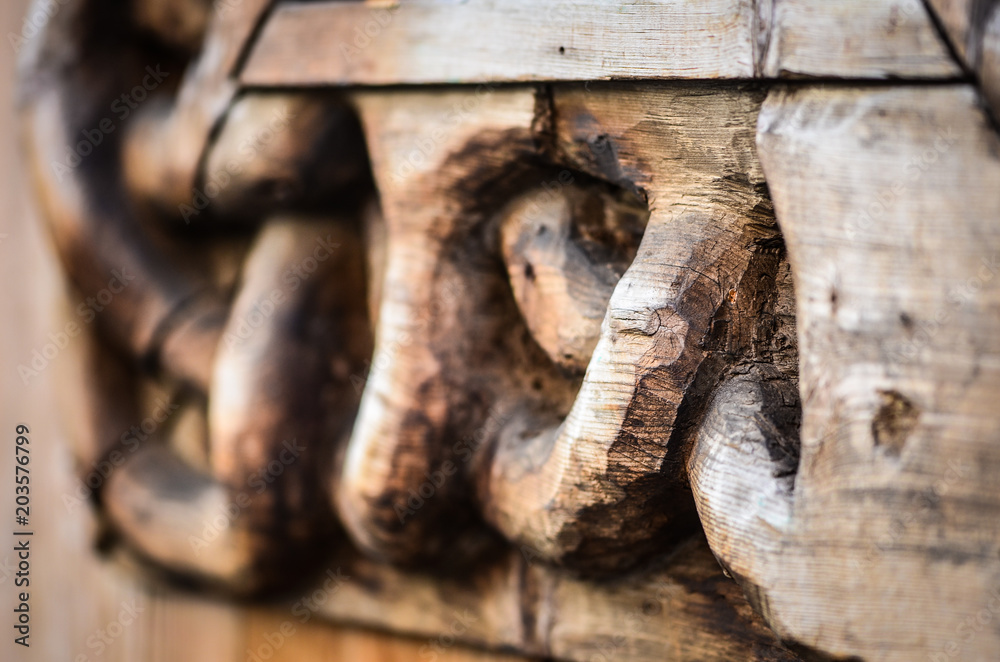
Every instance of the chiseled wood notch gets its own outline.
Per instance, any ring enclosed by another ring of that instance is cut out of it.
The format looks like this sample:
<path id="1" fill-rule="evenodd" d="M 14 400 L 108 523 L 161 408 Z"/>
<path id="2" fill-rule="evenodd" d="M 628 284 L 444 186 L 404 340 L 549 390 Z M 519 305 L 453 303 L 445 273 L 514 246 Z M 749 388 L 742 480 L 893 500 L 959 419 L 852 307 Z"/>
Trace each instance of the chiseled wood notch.
<path id="1" fill-rule="evenodd" d="M 792 399 L 786 385 L 753 377 L 736 377 L 717 393 L 692 458 L 692 482 L 710 543 L 781 638 L 806 650 L 871 659 L 951 658 L 990 659 L 1000 647 L 995 628 L 982 628 L 969 638 L 967 620 L 993 603 L 1000 576 L 1000 540 L 995 513 L 1000 503 L 995 477 L 1000 466 L 995 396 L 1000 390 L 999 288 L 1000 206 L 1000 143 L 968 85 L 927 89 L 808 89 L 772 92 L 759 115 L 758 146 L 795 276 L 801 358 L 801 457 L 794 480 L 788 475 L 794 459 L 783 451 L 796 423 L 783 413 Z"/>

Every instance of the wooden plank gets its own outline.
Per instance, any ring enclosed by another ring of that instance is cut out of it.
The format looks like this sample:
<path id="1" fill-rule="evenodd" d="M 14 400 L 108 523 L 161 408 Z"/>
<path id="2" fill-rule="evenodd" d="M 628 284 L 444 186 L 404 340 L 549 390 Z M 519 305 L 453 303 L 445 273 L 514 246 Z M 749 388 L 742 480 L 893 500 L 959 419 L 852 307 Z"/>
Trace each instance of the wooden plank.
<path id="1" fill-rule="evenodd" d="M 421 655 L 442 654 L 458 640 L 492 649 L 515 649 L 533 656 L 580 662 L 609 658 L 623 662 L 731 660 L 789 661 L 799 659 L 782 647 L 754 613 L 734 583 L 725 576 L 700 537 L 694 537 L 668 559 L 661 559 L 635 572 L 616 577 L 614 581 L 586 580 L 536 562 L 513 550 L 490 564 L 477 568 L 475 579 L 426 575 L 376 563 L 355 554 L 340 557 L 331 563 L 344 579 L 337 591 L 323 590 L 323 580 L 316 583 L 315 602 L 289 601 L 279 613 L 284 614 L 318 605 L 317 617 L 387 629 L 422 638 Z"/>
<path id="2" fill-rule="evenodd" d="M 748 0 L 656 0 L 638 3 L 586 1 L 580 3 L 476 0 L 460 4 L 443 0 L 416 0 L 391 6 L 353 2 L 291 3 L 280 6 L 265 26 L 243 72 L 244 85 L 386 84 L 465 83 L 485 81 L 588 80 L 619 78 L 747 78 L 753 76 L 753 8 Z"/>
<path id="3" fill-rule="evenodd" d="M 700 79 L 802 76 L 856 78 L 950 78 L 961 74 L 919 0 L 853 0 L 846 5 L 812 0 L 782 0 L 772 5 L 741 0 L 713 0 L 697 3 L 686 0 L 661 0 L 641 3 L 559 2 L 498 2 L 477 0 L 459 4 L 442 0 L 416 0 L 399 4 L 343 2 L 287 3 L 278 8 L 265 26 L 240 77 L 245 85 L 369 85 L 623 79 Z"/>
<path id="4" fill-rule="evenodd" d="M 983 2 L 972 0 L 929 0 L 928 5 L 935 13 L 955 52 L 967 69 L 978 77 L 983 94 L 992 111 L 994 119 L 1000 118 L 1000 5 L 994 2 Z"/>
<path id="5" fill-rule="evenodd" d="M 774 4 L 771 28 L 764 47 L 762 74 L 768 78 L 801 77 L 882 78 L 944 78 L 960 76 L 962 69 L 950 56 L 946 45 L 936 31 L 921 0 L 848 0 L 841 2 L 818 0 L 777 0 Z"/>

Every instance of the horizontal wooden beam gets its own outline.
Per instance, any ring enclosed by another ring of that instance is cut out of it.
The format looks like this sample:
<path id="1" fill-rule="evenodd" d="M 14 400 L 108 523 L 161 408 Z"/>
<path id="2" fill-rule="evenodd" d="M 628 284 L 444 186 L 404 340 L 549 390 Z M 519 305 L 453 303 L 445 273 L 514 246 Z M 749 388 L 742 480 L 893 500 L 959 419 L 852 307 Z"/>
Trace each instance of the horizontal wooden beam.
<path id="1" fill-rule="evenodd" d="M 462 577 L 444 578 L 404 571 L 350 552 L 330 562 L 330 569 L 316 584 L 317 588 L 292 605 L 278 604 L 279 613 L 312 616 L 308 609 L 317 609 L 315 616 L 340 623 L 351 623 L 423 638 L 422 659 L 433 659 L 458 640 L 480 647 L 572 662 L 603 660 L 622 662 L 741 660 L 760 662 L 794 662 L 801 658 L 783 647 L 752 609 L 735 583 L 725 576 L 702 538 L 685 543 L 673 556 L 611 582 L 579 578 L 538 563 L 529 556 L 513 550 L 477 572 L 475 582 Z"/>
<path id="2" fill-rule="evenodd" d="M 815 0 L 784 0 L 775 6 L 743 0 L 656 0 L 641 2 L 494 0 L 415 0 L 394 4 L 362 2 L 296 2 L 279 5 L 264 27 L 241 75 L 242 84 L 256 86 L 446 84 L 563 80 L 656 79 L 737 79 L 797 77 L 886 78 L 948 78 L 962 75 L 919 0 L 860 0 L 833 5 Z"/>

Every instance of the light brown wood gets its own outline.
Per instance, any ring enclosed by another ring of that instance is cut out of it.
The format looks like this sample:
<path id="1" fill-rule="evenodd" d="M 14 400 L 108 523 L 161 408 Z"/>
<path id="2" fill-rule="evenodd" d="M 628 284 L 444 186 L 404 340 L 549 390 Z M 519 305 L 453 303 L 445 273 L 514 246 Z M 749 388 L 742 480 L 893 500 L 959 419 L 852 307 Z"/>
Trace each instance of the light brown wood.
<path id="1" fill-rule="evenodd" d="M 765 38 L 762 72 L 765 77 L 785 78 L 808 77 L 869 78 L 945 78 L 962 76 L 962 69 L 951 57 L 942 36 L 935 29 L 923 0 L 853 0 L 837 2 L 818 0 L 776 0 L 759 4 L 771 10 L 770 27 Z"/>
<path id="2" fill-rule="evenodd" d="M 936 14 L 946 37 L 966 70 L 978 77 L 982 93 L 992 110 L 994 121 L 1000 116 L 1000 14 L 995 3 L 969 0 L 928 0 L 928 4 Z"/>
<path id="3" fill-rule="evenodd" d="M 649 216 L 644 202 L 636 196 L 623 191 L 615 195 L 600 188 L 574 185 L 569 170 L 562 170 L 554 183 L 546 183 L 516 199 L 500 215 L 500 241 L 514 298 L 532 336 L 553 362 L 564 370 L 582 375 L 600 338 L 602 321 L 615 286 L 634 258 Z"/>
<path id="4" fill-rule="evenodd" d="M 718 0 L 696 3 L 674 0 L 638 3 L 562 2 L 504 2 L 502 7 L 485 0 L 457 4 L 443 0 L 398 3 L 289 3 L 277 8 L 252 50 L 240 79 L 246 85 L 367 85 L 621 79 L 695 79 L 772 77 L 914 78 L 949 78 L 962 75 L 920 0 L 882 0 L 833 3 L 816 0 Z"/>
<path id="5" fill-rule="evenodd" d="M 768 401 L 790 404 L 790 395 L 763 391 L 754 378 L 725 387 L 740 399 L 729 402 L 721 389 L 694 457 L 693 483 L 711 545 L 782 638 L 805 649 L 868 658 L 909 660 L 915 657 L 989 659 L 1000 646 L 992 629 L 973 629 L 967 618 L 991 613 L 1000 566 L 1000 541 L 995 526 L 998 423 L 994 412 L 1000 385 L 996 321 L 1000 300 L 996 286 L 1000 171 L 998 140 L 969 85 L 930 89 L 809 89 L 771 93 L 760 115 L 758 145 L 795 276 L 800 345 L 802 410 L 801 459 L 793 481 L 788 475 L 789 454 L 777 451 L 794 439 L 794 420 Z"/>
<path id="6" fill-rule="evenodd" d="M 18 364 L 30 364 L 32 352 L 50 341 L 47 336 L 82 320 L 75 310 L 81 299 L 65 291 L 57 257 L 29 196 L 30 186 L 14 130 L 0 132 L 0 184 L 7 211 L 0 216 L 0 269 L 3 285 L 0 300 L 0 402 L 0 419 L 5 435 L 19 423 L 28 423 L 32 431 L 32 470 L 37 473 L 32 492 L 32 522 L 37 546 L 32 549 L 31 647 L 25 650 L 6 635 L 0 641 L 0 659 L 33 662 L 100 660 L 107 662 L 247 662 L 247 649 L 256 649 L 289 615 L 278 608 L 252 608 L 172 589 L 161 590 L 107 562 L 94 552 L 93 541 L 98 532 L 84 502 L 71 508 L 81 486 L 71 453 L 73 439 L 99 411 L 74 396 L 92 394 L 97 387 L 82 358 L 83 340 L 79 335 L 36 377 L 25 384 L 18 374 Z M 347 629 L 314 619 L 304 625 L 296 622 L 297 632 L 272 659 L 323 662 L 348 659 L 393 662 L 420 659 L 419 650 L 427 641 L 403 639 L 376 632 Z M 12 613 L 16 593 L 10 568 L 15 560 L 8 528 L 3 535 L 4 550 L 0 554 L 0 606 L 6 615 Z M 20 34 L 23 18 L 32 16 L 25 0 L 0 4 L 0 32 Z M 521 658 L 482 653 L 455 645 L 439 654 L 438 662 L 503 662 Z M 142 611 L 119 635 L 99 649 L 100 635 L 132 603 Z M 6 100 L 14 97 L 14 58 L 0 57 L 0 90 Z M 102 419 L 113 439 L 142 421 L 131 418 L 117 423 L 106 409 Z M 6 442 L 0 460 L 0 475 L 14 476 L 13 454 Z M 3 513 L 13 513 L 15 495 L 6 480 L 0 492 Z M 13 108 L 5 102 L 0 109 L 3 126 L 12 127 L 18 122 Z"/>
<path id="7" fill-rule="evenodd" d="M 162 99 L 141 106 L 128 126 L 128 135 L 123 144 L 125 172 L 131 190 L 149 203 L 172 212 L 178 205 L 191 203 L 195 188 L 199 185 L 199 170 L 209 136 L 215 130 L 239 89 L 233 76 L 251 36 L 273 0 L 219 0 L 213 3 L 200 52 L 181 79 L 181 70 L 170 71 L 175 78 L 171 83 L 179 86 L 173 101 Z"/>
<path id="8" fill-rule="evenodd" d="M 53 15 L 43 48 L 31 50 L 23 104 L 30 168 L 60 258 L 78 297 L 90 296 L 127 268 L 139 276 L 72 348 L 79 427 L 74 468 L 82 481 L 109 462 L 116 465 L 63 506 L 96 505 L 96 519 L 75 518 L 109 554 L 101 578 L 128 597 L 141 574 L 156 593 L 178 578 L 241 595 L 272 587 L 287 590 L 269 616 L 258 617 L 207 607 L 226 633 L 212 645 L 219 656 L 248 636 L 247 659 L 295 655 L 297 626 L 327 618 L 426 637 L 416 655 L 442 655 L 458 641 L 569 660 L 842 659 L 989 658 L 1000 644 L 986 627 L 1000 601 L 1000 540 L 995 489 L 1000 300 L 995 289 L 1000 138 L 980 99 L 993 100 L 1000 26 L 993 3 L 899 0 L 829 3 L 806 0 L 556 4 L 417 1 L 397 6 L 335 2 L 216 5 L 207 29 L 204 2 L 147 0 L 129 13 L 189 71 L 149 90 L 149 101 L 106 142 L 101 158 L 55 168 L 135 75 L 161 78 L 145 61 L 166 51 L 137 39 L 120 48 L 121 25 L 87 19 L 83 2 Z M 245 335 L 247 321 L 310 255 L 317 231 L 344 250 Z M 154 416 L 164 399 L 179 410 L 121 461 L 129 421 Z M 140 659 L 174 649 L 125 634 L 126 658 Z M 247 503 L 239 500 L 264 470 L 274 479 Z M 249 141 L 253 157 L 230 173 Z"/>
<path id="9" fill-rule="evenodd" d="M 490 647 L 513 648 L 534 656 L 586 662 L 596 657 L 621 660 L 692 660 L 723 659 L 791 661 L 798 658 L 779 646 L 755 616 L 733 583 L 723 575 L 702 540 L 695 538 L 680 546 L 674 554 L 610 581 L 587 581 L 553 569 L 515 550 L 480 568 L 473 582 L 460 577 L 444 578 L 403 571 L 356 557 L 342 557 L 336 567 L 351 578 L 322 605 L 321 614 L 336 621 L 357 622 L 409 633 L 425 638 L 429 653 L 448 649 L 451 636 Z"/>
<path id="10" fill-rule="evenodd" d="M 434 0 L 398 3 L 289 3 L 277 9 L 253 49 L 240 78 L 245 85 L 384 84 L 470 83 L 487 81 L 582 80 L 617 78 L 736 78 L 753 76 L 753 7 L 747 0 L 709 0 L 696 4 L 675 0 L 636 4 L 612 2 L 537 3 L 523 0 L 498 4 L 484 0 L 458 3 Z M 486 33 L 471 28 L 490 25 Z"/>

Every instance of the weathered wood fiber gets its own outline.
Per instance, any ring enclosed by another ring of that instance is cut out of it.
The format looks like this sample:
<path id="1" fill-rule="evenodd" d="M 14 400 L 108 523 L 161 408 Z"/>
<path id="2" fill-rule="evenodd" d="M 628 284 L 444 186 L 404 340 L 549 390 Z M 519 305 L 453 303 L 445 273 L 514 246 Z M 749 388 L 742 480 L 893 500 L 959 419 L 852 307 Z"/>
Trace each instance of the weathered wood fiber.
<path id="1" fill-rule="evenodd" d="M 694 3 L 683 0 L 665 0 L 641 3 L 599 2 L 506 2 L 500 5 L 484 0 L 456 4 L 445 0 L 425 0 L 399 4 L 322 2 L 279 5 L 253 48 L 240 77 L 246 85 L 366 85 L 622 79 L 735 79 L 759 77 L 946 78 L 962 75 L 920 0 L 882 0 L 833 3 L 816 0 L 716 0 Z"/>
<path id="2" fill-rule="evenodd" d="M 820 0 L 776 0 L 758 3 L 762 12 L 770 12 L 770 26 L 763 37 L 762 74 L 766 78 L 826 77 L 849 78 L 941 78 L 958 77 L 963 74 L 961 66 L 950 57 L 947 45 L 935 27 L 922 0 L 881 0 L 874 2 L 863 0 L 832 2 Z"/>
<path id="3" fill-rule="evenodd" d="M 772 452 L 785 446 L 794 422 L 777 420 L 758 385 L 730 386 L 746 400 L 726 403 L 721 390 L 711 417 L 719 423 L 702 431 L 692 476 L 709 541 L 720 560 L 732 570 L 779 636 L 804 650 L 869 659 L 990 659 L 1000 647 L 995 628 L 974 628 L 966 621 L 990 610 L 1000 578 L 1000 533 L 996 527 L 998 446 L 996 395 L 1000 391 L 997 276 L 1000 229 L 998 138 L 968 85 L 927 89 L 806 89 L 771 92 L 759 118 L 758 146 L 795 277 L 802 403 L 801 458 L 791 489 L 787 454 Z"/>
<path id="4" fill-rule="evenodd" d="M 486 480 L 484 507 L 488 519 L 510 539 L 553 561 L 590 571 L 624 567 L 684 533 L 690 514 L 683 470 L 678 467 L 690 407 L 698 408 L 698 395 L 740 351 L 726 346 L 721 353 L 705 342 L 726 299 L 734 296 L 752 260 L 777 234 L 767 208 L 749 130 L 760 95 L 733 87 L 706 94 L 704 88 L 644 89 L 628 86 L 555 88 L 542 137 L 555 160 L 627 190 L 639 191 L 651 213 L 638 253 L 611 295 L 600 338 L 570 413 L 556 424 L 514 422 L 500 437 Z"/>
<path id="5" fill-rule="evenodd" d="M 981 90 L 992 111 L 995 121 L 1000 115 L 1000 10 L 997 3 L 986 0 L 928 0 L 928 4 L 937 15 L 941 27 L 964 68 L 978 77 Z"/>
<path id="6" fill-rule="evenodd" d="M 548 92 L 532 88 L 408 94 L 364 92 L 357 96 L 388 228 L 383 299 L 372 370 L 339 482 L 338 505 L 349 531 L 364 549 L 396 561 L 430 557 L 476 515 L 452 495 L 477 495 L 486 518 L 513 542 L 542 557 L 588 571 L 622 568 L 662 547 L 670 523 L 678 523 L 670 538 L 683 538 L 693 524 L 680 461 L 684 430 L 668 445 L 687 392 L 699 377 L 708 389 L 719 370 L 747 349 L 726 342 L 725 324 L 713 325 L 727 297 L 734 298 L 754 256 L 764 257 L 776 235 L 753 151 L 753 124 L 761 94 L 741 89 L 644 90 L 632 87 L 580 88 Z M 641 193 L 652 213 L 637 255 L 605 305 L 611 307 L 583 382 L 542 357 L 518 301 L 487 256 L 498 242 L 492 213 L 496 205 L 546 184 L 558 201 L 562 171 L 581 184 Z M 702 341 L 714 331 L 719 348 Z M 423 128 L 415 137 L 409 129 L 415 123 Z M 443 470 L 456 476 L 437 482 Z M 448 292 L 449 279 L 462 287 Z"/>
<path id="7" fill-rule="evenodd" d="M 1000 582 L 1000 536 L 995 523 L 1000 349 L 998 288 L 1000 140 L 979 99 L 994 100 L 1000 19 L 994 3 L 899 0 L 829 3 L 808 0 L 616 3 L 415 2 L 392 6 L 325 2 L 213 4 L 144 0 L 116 21 L 98 19 L 106 0 L 89 0 L 60 11 L 32 60 L 24 107 L 31 166 L 59 255 L 81 297 L 135 274 L 87 334 L 95 387 L 79 401 L 107 417 L 86 415 L 76 459 L 82 472 L 122 450 L 116 429 L 148 414 L 157 397 L 177 398 L 181 410 L 94 489 L 105 534 L 166 571 L 241 593 L 279 587 L 326 563 L 352 575 L 321 611 L 332 619 L 578 661 L 596 659 L 990 659 L 1000 647 L 993 618 Z M 115 95 L 153 74 L 145 64 L 162 52 L 172 73 L 81 167 L 53 168 L 105 119 Z M 317 268 L 292 288 L 289 277 L 311 258 Z"/>
<path id="8" fill-rule="evenodd" d="M 384 628 L 425 638 L 422 654 L 442 653 L 454 636 L 491 649 L 516 649 L 528 655 L 580 662 L 596 660 L 749 660 L 790 661 L 799 658 L 776 643 L 729 578 L 725 577 L 700 538 L 682 545 L 674 555 L 609 582 L 593 582 L 569 576 L 514 551 L 476 570 L 475 579 L 434 577 L 400 570 L 352 555 L 331 560 L 330 567 L 348 578 L 324 603 L 319 614 L 333 620 Z"/>

